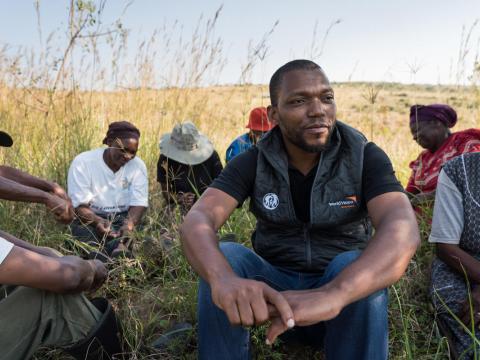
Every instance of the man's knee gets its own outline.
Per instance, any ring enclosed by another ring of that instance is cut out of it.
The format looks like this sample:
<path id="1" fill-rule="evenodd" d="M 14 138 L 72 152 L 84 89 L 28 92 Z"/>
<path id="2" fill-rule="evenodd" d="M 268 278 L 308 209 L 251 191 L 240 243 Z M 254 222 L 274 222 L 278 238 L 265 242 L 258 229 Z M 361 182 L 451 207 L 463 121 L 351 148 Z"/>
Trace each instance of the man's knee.
<path id="1" fill-rule="evenodd" d="M 330 280 L 334 278 L 338 274 L 349 265 L 355 261 L 361 254 L 361 250 L 353 250 L 351 251 L 347 251 L 339 254 L 331 260 L 325 272 L 325 276 Z"/>
<path id="2" fill-rule="evenodd" d="M 236 274 L 241 277 L 245 276 L 248 269 L 254 266 L 254 264 L 258 261 L 257 256 L 252 250 L 240 244 L 232 242 L 223 242 L 219 244 L 220 250 L 223 254 L 231 267 Z"/>

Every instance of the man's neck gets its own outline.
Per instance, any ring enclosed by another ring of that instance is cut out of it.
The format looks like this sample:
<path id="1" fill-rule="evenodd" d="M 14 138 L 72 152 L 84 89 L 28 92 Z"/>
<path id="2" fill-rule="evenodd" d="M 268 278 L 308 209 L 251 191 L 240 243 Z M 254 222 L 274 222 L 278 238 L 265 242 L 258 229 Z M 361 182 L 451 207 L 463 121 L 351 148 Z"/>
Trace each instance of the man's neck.
<path id="1" fill-rule="evenodd" d="M 103 159 L 106 164 L 114 173 L 118 171 L 119 169 L 119 167 L 114 166 L 111 160 L 110 151 L 109 153 L 109 148 L 106 148 L 103 153 Z"/>
<path id="2" fill-rule="evenodd" d="M 289 142 L 284 139 L 284 143 L 288 158 L 289 164 L 294 167 L 301 172 L 305 176 L 318 164 L 321 152 L 312 153 L 303 150 L 297 146 Z"/>

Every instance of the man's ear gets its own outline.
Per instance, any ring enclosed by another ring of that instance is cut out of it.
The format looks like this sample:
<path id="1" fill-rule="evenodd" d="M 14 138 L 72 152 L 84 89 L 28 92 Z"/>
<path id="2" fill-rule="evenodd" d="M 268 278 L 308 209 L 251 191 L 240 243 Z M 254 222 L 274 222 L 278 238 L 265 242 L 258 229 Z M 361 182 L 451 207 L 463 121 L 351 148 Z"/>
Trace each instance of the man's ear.
<path id="1" fill-rule="evenodd" d="M 277 107 L 272 105 L 270 105 L 267 107 L 268 117 L 269 119 L 273 124 L 278 125 L 278 114 Z"/>

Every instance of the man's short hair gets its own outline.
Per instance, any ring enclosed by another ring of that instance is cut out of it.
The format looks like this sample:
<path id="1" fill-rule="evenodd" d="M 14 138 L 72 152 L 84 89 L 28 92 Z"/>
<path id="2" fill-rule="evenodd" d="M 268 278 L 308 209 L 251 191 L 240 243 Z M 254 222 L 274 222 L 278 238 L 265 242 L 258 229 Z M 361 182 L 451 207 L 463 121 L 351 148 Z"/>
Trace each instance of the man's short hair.
<path id="1" fill-rule="evenodd" d="M 272 106 L 276 106 L 278 101 L 278 95 L 279 91 L 283 78 L 285 74 L 291 71 L 298 70 L 316 70 L 323 71 L 321 67 L 313 61 L 303 59 L 299 59 L 288 62 L 275 71 L 271 78 L 269 85 L 270 98 Z"/>

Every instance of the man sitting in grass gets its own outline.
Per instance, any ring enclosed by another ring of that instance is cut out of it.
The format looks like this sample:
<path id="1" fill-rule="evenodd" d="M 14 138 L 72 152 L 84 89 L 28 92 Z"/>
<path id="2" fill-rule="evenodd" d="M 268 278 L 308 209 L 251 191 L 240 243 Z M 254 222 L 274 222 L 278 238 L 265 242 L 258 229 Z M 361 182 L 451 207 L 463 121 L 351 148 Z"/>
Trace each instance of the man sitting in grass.
<path id="1" fill-rule="evenodd" d="M 79 239 L 94 245 L 99 244 L 101 249 L 113 257 L 120 256 L 131 256 L 129 249 L 133 231 L 140 222 L 148 206 L 148 180 L 146 167 L 143 161 L 136 156 L 139 144 L 140 132 L 134 125 L 126 121 L 110 123 L 106 136 L 102 142 L 108 146 L 84 152 L 77 156 L 71 164 L 68 175 L 68 193 L 72 200 L 78 219 L 71 224 L 72 234 Z M 106 260 L 106 256 L 102 256 L 102 260 Z"/>
<path id="2" fill-rule="evenodd" d="M 99 298 L 91 302 L 80 293 L 87 290 L 94 290 L 101 286 L 107 276 L 107 271 L 101 262 L 94 260 L 85 261 L 75 256 L 63 256 L 52 248 L 34 246 L 0 230 L 0 346 L 2 359 L 30 359 L 39 347 L 48 346 L 61 347 L 77 359 L 98 359 L 123 352 L 117 335 L 118 329 L 113 311 L 107 301 Z M 68 197 L 59 185 L 30 175 L 15 168 L 0 166 L 0 198 L 17 201 L 44 203 L 53 213 L 57 220 L 69 223 L 73 217 L 73 210 Z M 12 140 L 8 134 L 0 131 L 0 146 L 12 146 Z"/>
<path id="3" fill-rule="evenodd" d="M 328 359 L 386 359 L 388 355 L 387 288 L 402 276 L 419 242 L 419 233 L 412 208 L 397 179 L 388 156 L 373 143 L 369 143 L 361 133 L 337 119 L 334 92 L 325 73 L 317 64 L 307 60 L 295 60 L 284 65 L 275 72 L 270 81 L 271 104 L 268 108 L 269 118 L 279 125 L 260 140 L 257 146 L 235 157 L 192 208 L 180 228 L 185 256 L 201 277 L 198 304 L 199 359 L 247 359 L 251 354 L 248 327 L 269 322 L 265 343 L 272 345 L 277 337 L 286 331 L 285 338 L 297 338 L 324 350 Z M 250 207 L 257 219 L 256 229 L 252 236 L 253 250 L 236 243 L 218 243 L 217 232 L 236 208 L 250 197 Z M 371 236 L 370 218 L 376 233 Z"/>
<path id="4" fill-rule="evenodd" d="M 219 175 L 223 168 L 219 156 L 209 139 L 204 134 L 200 133 L 194 124 L 190 121 L 186 121 L 175 125 L 171 133 L 167 133 L 162 136 L 159 146 L 161 153 L 157 165 L 157 179 L 161 186 L 162 193 L 167 203 L 172 208 L 178 204 L 182 214 L 186 214 L 197 199 L 197 195 L 201 195 L 207 188 L 215 178 Z"/>

